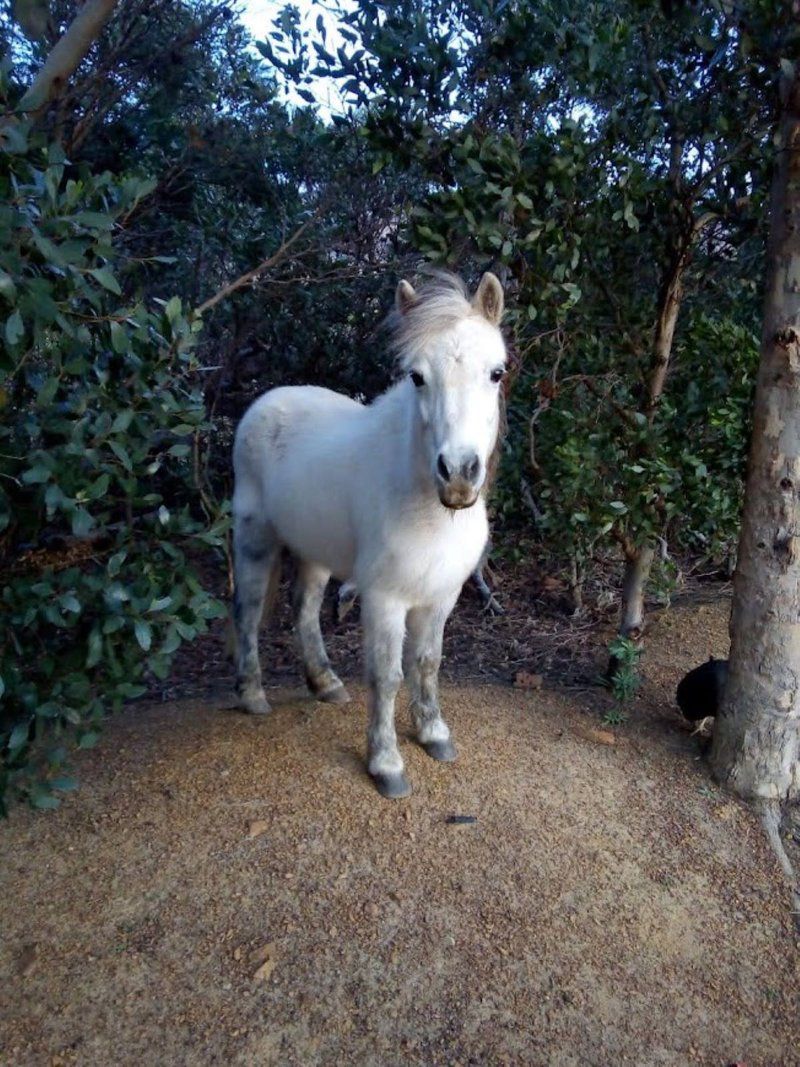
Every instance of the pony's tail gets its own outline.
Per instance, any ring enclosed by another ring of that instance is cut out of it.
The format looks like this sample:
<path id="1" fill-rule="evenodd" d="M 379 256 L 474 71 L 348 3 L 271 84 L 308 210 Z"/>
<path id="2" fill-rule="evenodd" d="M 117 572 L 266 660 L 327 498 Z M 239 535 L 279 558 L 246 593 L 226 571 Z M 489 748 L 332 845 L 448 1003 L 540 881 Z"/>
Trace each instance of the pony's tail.
<path id="1" fill-rule="evenodd" d="M 280 585 L 282 565 L 282 560 L 280 550 L 270 569 L 267 591 L 265 596 L 259 625 L 262 629 L 268 622 L 272 614 Z M 237 655 L 238 647 L 236 636 L 236 631 L 232 617 L 229 615 L 226 627 L 225 640 L 225 654 L 230 660 L 235 661 Z"/>

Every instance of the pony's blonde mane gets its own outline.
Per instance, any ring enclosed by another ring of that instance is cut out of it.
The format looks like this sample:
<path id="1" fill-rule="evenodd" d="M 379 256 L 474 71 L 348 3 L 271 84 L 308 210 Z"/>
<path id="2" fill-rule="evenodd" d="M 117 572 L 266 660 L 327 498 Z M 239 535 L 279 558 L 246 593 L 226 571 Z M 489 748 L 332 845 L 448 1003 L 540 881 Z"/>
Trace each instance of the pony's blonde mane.
<path id="1" fill-rule="evenodd" d="M 466 286 L 460 278 L 447 272 L 436 272 L 417 289 L 413 302 L 403 311 L 395 309 L 389 317 L 388 324 L 391 334 L 391 346 L 396 355 L 400 371 L 407 370 L 414 357 L 428 346 L 430 341 L 442 333 L 455 327 L 460 321 L 473 316 L 481 316 L 471 303 Z"/>

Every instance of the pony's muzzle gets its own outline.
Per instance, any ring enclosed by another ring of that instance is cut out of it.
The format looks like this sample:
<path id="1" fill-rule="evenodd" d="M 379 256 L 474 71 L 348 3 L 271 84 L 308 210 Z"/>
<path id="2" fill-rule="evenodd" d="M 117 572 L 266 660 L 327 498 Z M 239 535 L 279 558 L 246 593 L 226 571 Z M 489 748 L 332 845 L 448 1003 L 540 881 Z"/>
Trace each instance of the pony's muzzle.
<path id="1" fill-rule="evenodd" d="M 462 509 L 470 507 L 476 502 L 483 479 L 483 467 L 477 454 L 472 453 L 454 462 L 445 457 L 444 453 L 439 453 L 436 466 L 436 478 L 438 495 L 442 504 L 450 509 Z"/>

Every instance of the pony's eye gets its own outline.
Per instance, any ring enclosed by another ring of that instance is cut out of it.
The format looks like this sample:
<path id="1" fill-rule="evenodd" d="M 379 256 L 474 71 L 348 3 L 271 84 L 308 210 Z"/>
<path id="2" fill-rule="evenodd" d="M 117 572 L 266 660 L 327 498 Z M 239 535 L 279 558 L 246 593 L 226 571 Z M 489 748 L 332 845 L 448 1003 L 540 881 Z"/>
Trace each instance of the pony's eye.
<path id="1" fill-rule="evenodd" d="M 422 375 L 416 371 L 411 371 L 410 376 L 413 383 L 416 388 L 419 388 L 424 385 L 424 379 Z"/>
<path id="2" fill-rule="evenodd" d="M 505 375 L 505 368 L 501 367 L 497 367 L 491 371 L 490 378 L 493 383 L 498 383 L 502 380 Z"/>

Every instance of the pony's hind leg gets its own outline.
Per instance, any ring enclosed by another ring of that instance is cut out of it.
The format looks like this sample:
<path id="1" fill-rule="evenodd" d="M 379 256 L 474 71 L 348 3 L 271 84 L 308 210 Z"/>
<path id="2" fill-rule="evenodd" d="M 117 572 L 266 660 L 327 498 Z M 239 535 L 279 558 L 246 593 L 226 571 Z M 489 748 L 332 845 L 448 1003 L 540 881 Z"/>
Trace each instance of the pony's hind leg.
<path id="1" fill-rule="evenodd" d="M 330 573 L 322 567 L 300 560 L 294 596 L 297 638 L 304 666 L 308 687 L 318 700 L 335 703 L 347 703 L 351 697 L 332 668 L 325 649 L 320 626 L 320 610 Z"/>
<path id="2" fill-rule="evenodd" d="M 271 710 L 263 688 L 258 649 L 258 630 L 265 607 L 265 599 L 272 599 L 279 575 L 280 545 L 271 526 L 252 514 L 235 516 L 233 537 L 234 557 L 234 605 L 233 616 L 236 641 L 236 686 L 241 706 L 252 714 L 266 714 Z"/>
<path id="3" fill-rule="evenodd" d="M 410 710 L 416 726 L 418 741 L 430 756 L 440 761 L 453 761 L 456 757 L 456 750 L 451 740 L 449 729 L 441 714 L 438 693 L 438 675 L 441 658 L 444 625 L 454 603 L 449 602 L 434 607 L 416 608 L 409 611 L 407 622 L 407 639 L 404 653 L 405 673 L 411 697 Z"/>

